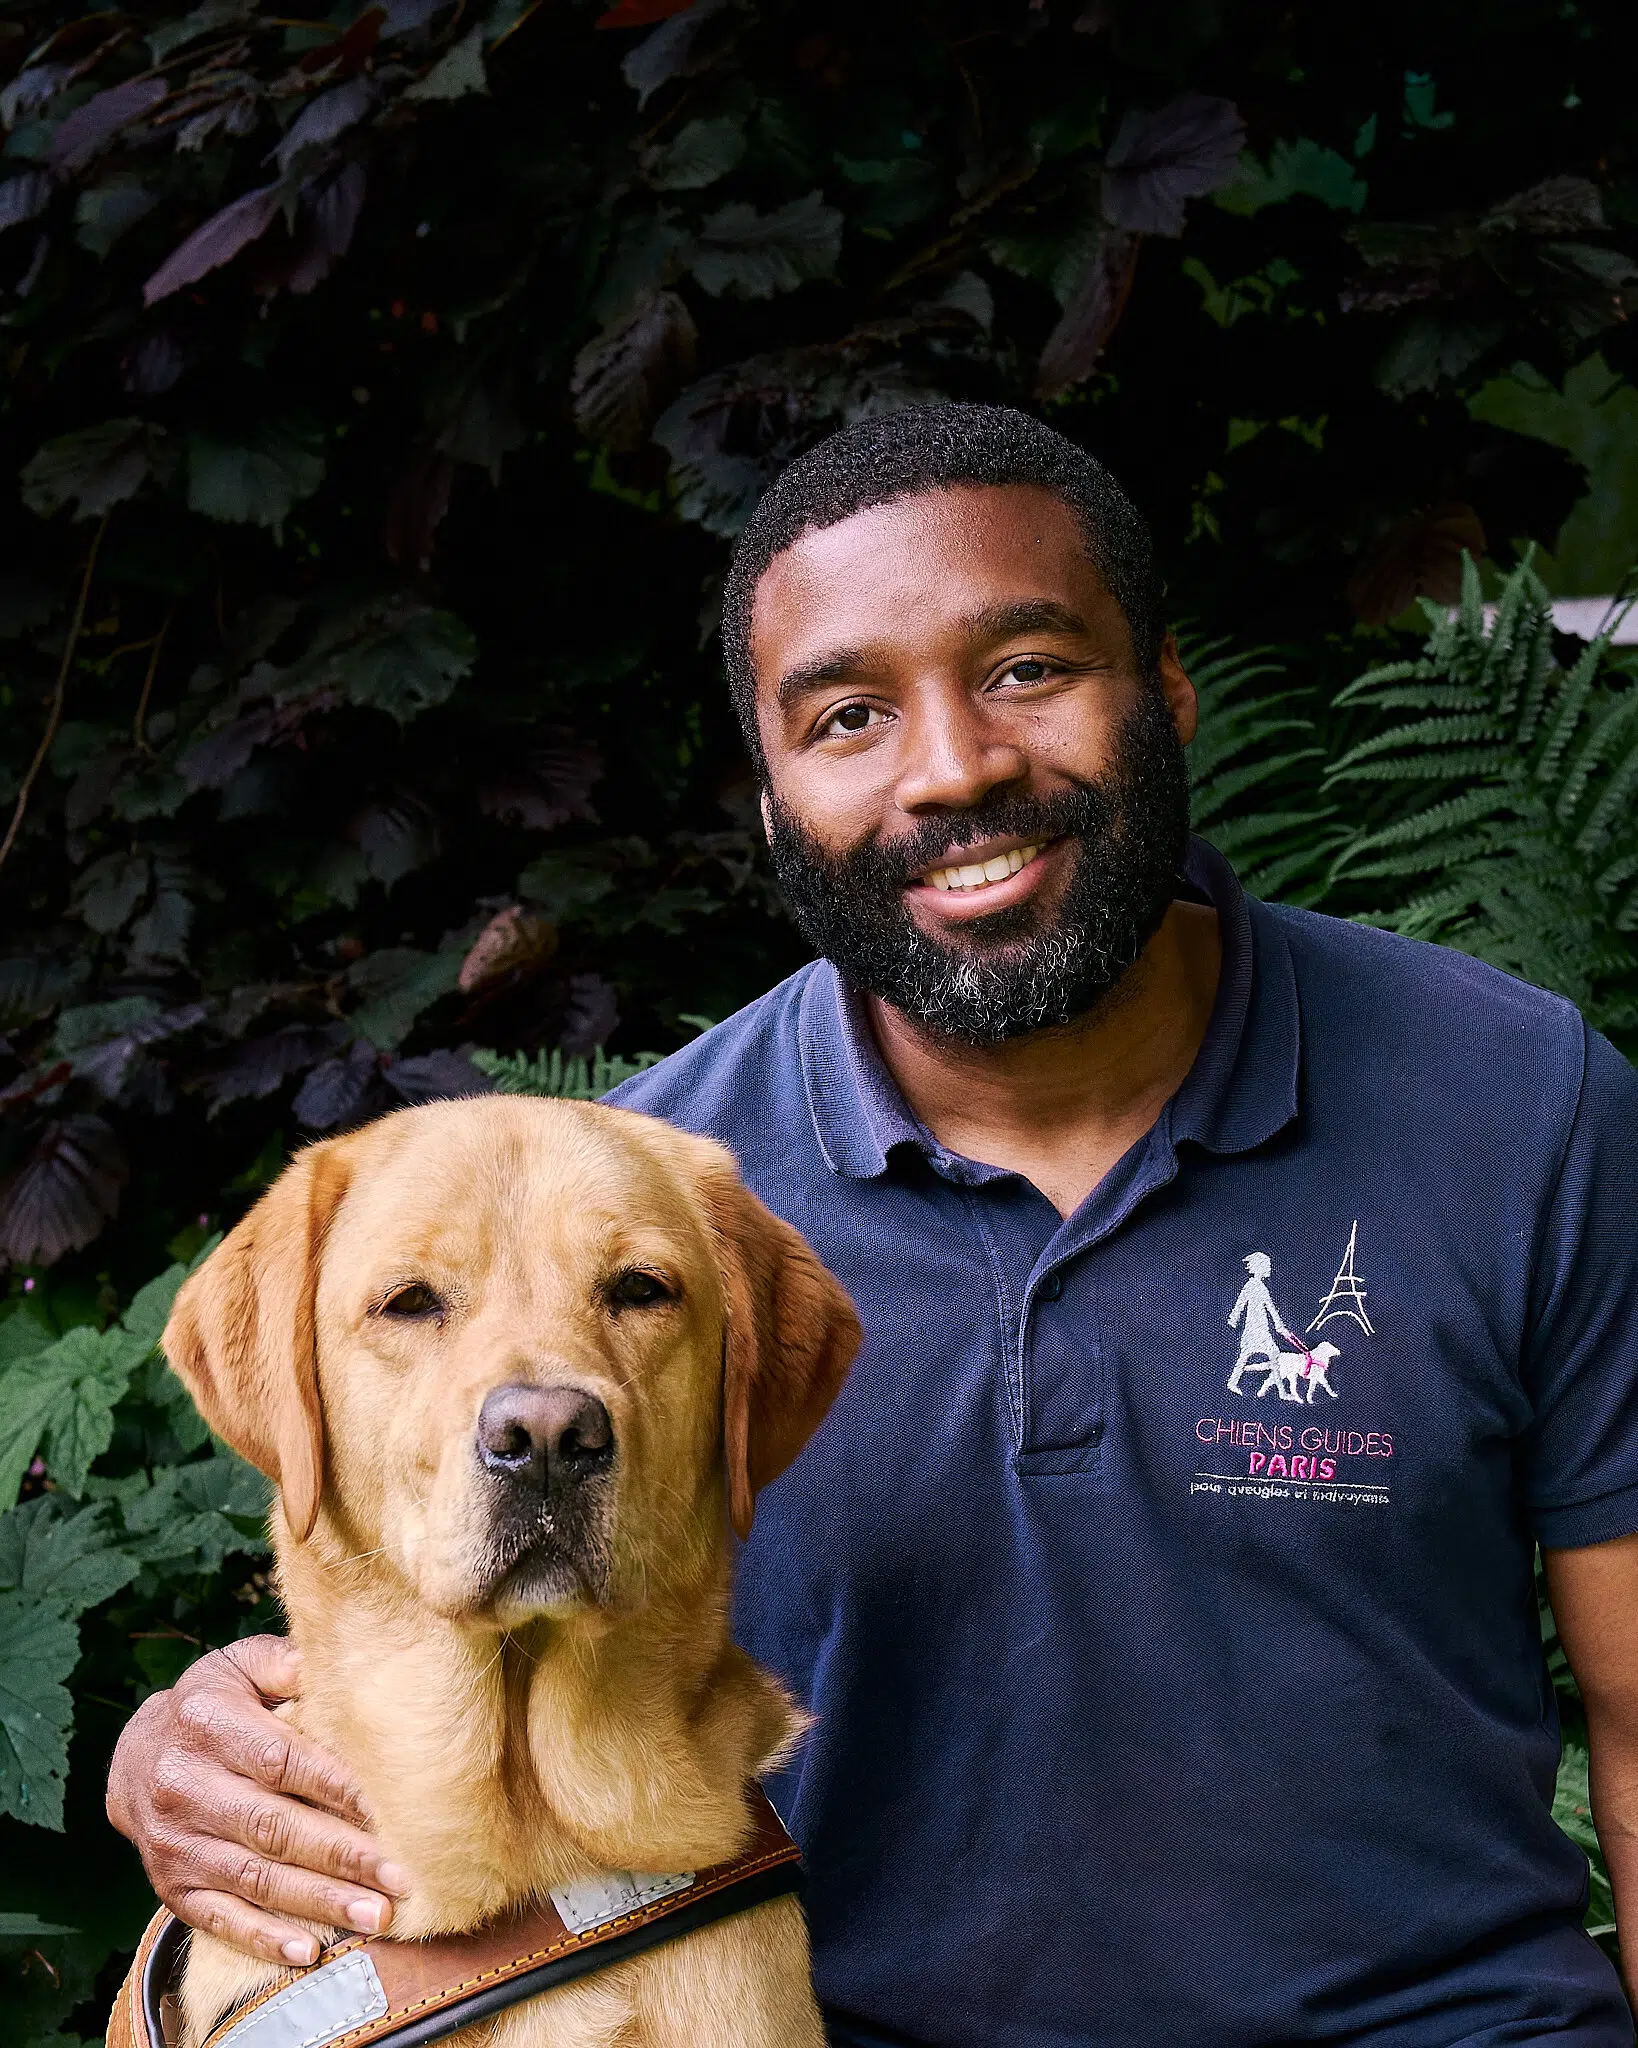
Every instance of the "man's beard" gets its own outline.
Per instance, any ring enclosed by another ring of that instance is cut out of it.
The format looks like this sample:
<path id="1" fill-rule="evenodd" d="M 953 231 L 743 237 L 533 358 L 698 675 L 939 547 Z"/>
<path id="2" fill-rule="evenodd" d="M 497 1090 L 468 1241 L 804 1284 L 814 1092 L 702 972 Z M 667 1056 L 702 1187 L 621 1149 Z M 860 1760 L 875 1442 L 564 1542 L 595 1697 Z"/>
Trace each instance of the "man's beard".
<path id="1" fill-rule="evenodd" d="M 839 856 L 827 853 L 771 794 L 769 835 L 773 866 L 796 921 L 812 944 L 851 982 L 931 1031 L 983 1048 L 1086 1015 L 1104 1001 L 1137 961 L 1172 902 L 1188 831 L 1188 778 L 1181 744 L 1159 685 L 1150 682 L 1118 731 L 1114 761 L 1105 775 L 1041 798 L 1006 793 L 974 809 L 927 818 L 887 843 L 873 838 Z M 948 939 L 933 938 L 919 926 L 904 899 L 905 886 L 956 848 L 997 839 L 1070 842 L 1071 874 L 1055 911 L 1043 911 L 1031 899 L 953 928 Z"/>

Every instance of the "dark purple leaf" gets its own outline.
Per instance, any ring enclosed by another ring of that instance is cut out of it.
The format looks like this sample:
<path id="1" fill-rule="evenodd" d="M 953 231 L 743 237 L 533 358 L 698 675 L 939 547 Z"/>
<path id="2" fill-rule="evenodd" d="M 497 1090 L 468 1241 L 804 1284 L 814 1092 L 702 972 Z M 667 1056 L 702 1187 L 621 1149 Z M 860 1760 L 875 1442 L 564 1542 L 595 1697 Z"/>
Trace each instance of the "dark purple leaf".
<path id="1" fill-rule="evenodd" d="M 357 815 L 348 827 L 348 836 L 362 850 L 370 874 L 389 887 L 434 858 L 440 849 L 440 833 L 437 818 L 420 800 L 405 796 L 391 802 L 372 804 Z"/>
<path id="2" fill-rule="evenodd" d="M 137 78 L 100 92 L 68 115 L 53 135 L 48 158 L 51 169 L 61 175 L 71 175 L 85 168 L 94 156 L 122 130 L 166 98 L 169 90 L 163 78 Z"/>
<path id="3" fill-rule="evenodd" d="M 279 212 L 282 188 L 276 184 L 250 191 L 220 210 L 184 241 L 148 280 L 144 288 L 144 300 L 148 307 L 226 264 L 267 231 Z"/>
<path id="4" fill-rule="evenodd" d="M 425 26 L 448 0 L 389 0 L 381 30 L 382 36 L 397 36 L 409 34 Z"/>
<path id="5" fill-rule="evenodd" d="M 529 432 L 503 390 L 482 381 L 468 388 L 454 407 L 436 443 L 438 452 L 454 460 L 487 469 L 493 482 L 499 484 L 503 459 L 526 444 Z"/>
<path id="6" fill-rule="evenodd" d="M 1516 226 L 1533 235 L 1559 237 L 1604 229 L 1606 225 L 1600 189 L 1589 180 L 1572 174 L 1551 177 L 1503 202 L 1483 225 L 1488 226 Z"/>
<path id="7" fill-rule="evenodd" d="M 355 1039 L 344 1055 L 326 1060 L 312 1070 L 294 1100 L 293 1110 L 300 1123 L 309 1129 L 329 1130 L 355 1119 L 362 1112 L 375 1089 L 379 1061 L 374 1047 L 362 1039 Z"/>
<path id="8" fill-rule="evenodd" d="M 1098 245 L 1043 348 L 1037 374 L 1036 395 L 1041 398 L 1055 397 L 1085 379 L 1095 367 L 1098 357 L 1122 315 L 1131 289 L 1140 245 L 1139 237 L 1116 228 L 1103 232 Z"/>
<path id="9" fill-rule="evenodd" d="M 620 1024 L 616 990 L 596 973 L 583 973 L 569 977 L 568 993 L 559 1034 L 561 1049 L 569 1057 L 586 1056 L 606 1043 Z"/>
<path id="10" fill-rule="evenodd" d="M 479 804 L 484 813 L 531 830 L 548 831 L 572 820 L 597 823 L 597 814 L 590 801 L 590 790 L 603 775 L 603 761 L 598 748 L 567 735 L 532 753 L 520 771 L 497 779 L 479 788 Z"/>
<path id="11" fill-rule="evenodd" d="M 705 60 L 697 47 L 702 27 L 725 7 L 728 0 L 696 0 L 694 4 L 661 25 L 629 52 L 621 67 L 626 83 L 637 92 L 640 108 L 664 84 L 675 78 L 692 75 L 705 67 Z"/>
<path id="12" fill-rule="evenodd" d="M 202 1075 L 198 1084 L 210 1105 L 208 1115 L 215 1116 L 225 1106 L 238 1100 L 263 1098 L 275 1091 L 290 1075 L 308 1068 L 334 1050 L 346 1027 L 334 1024 L 326 1026 L 290 1026 L 242 1045 L 222 1064 Z"/>
<path id="13" fill-rule="evenodd" d="M 1107 222 L 1131 232 L 1177 236 L 1183 232 L 1185 200 L 1214 191 L 1234 181 L 1245 140 L 1245 126 L 1232 101 L 1189 91 L 1153 113 L 1127 112 L 1107 156 L 1101 184 L 1102 211 Z"/>
<path id="14" fill-rule="evenodd" d="M 386 1071 L 386 1081 L 404 1101 L 411 1104 L 472 1096 L 492 1092 L 495 1083 L 471 1064 L 461 1051 L 442 1050 L 394 1062 Z"/>
<path id="15" fill-rule="evenodd" d="M 105 809 L 115 788 L 135 757 L 130 746 L 119 746 L 93 756 L 85 765 L 70 786 L 64 801 L 65 822 L 71 832 L 79 833 Z"/>
<path id="16" fill-rule="evenodd" d="M 366 174 L 361 164 L 349 163 L 317 191 L 303 220 L 296 253 L 285 280 L 288 289 L 299 296 L 312 292 L 348 251 L 360 216 L 366 192 Z"/>
<path id="17" fill-rule="evenodd" d="M 46 174 L 36 171 L 26 171 L 0 184 L 0 231 L 36 218 L 46 209 L 52 193 L 52 182 Z"/>
<path id="18" fill-rule="evenodd" d="M 424 572 L 430 569 L 436 533 L 448 510 L 456 469 L 455 460 L 439 451 L 424 449 L 410 460 L 391 498 L 386 516 L 384 542 L 389 557 L 401 566 Z"/>
<path id="19" fill-rule="evenodd" d="M 0 125 L 13 129 L 22 116 L 48 104 L 75 77 L 75 66 L 68 64 L 48 63 L 26 67 L 0 93 Z"/>
<path id="20" fill-rule="evenodd" d="M 186 368 L 187 358 L 179 339 L 171 329 L 159 329 L 146 335 L 128 351 L 123 364 L 123 385 L 129 393 L 144 395 L 159 395 L 173 388 Z"/>
<path id="21" fill-rule="evenodd" d="M 370 84 L 363 78 L 354 78 L 327 90 L 308 103 L 286 131 L 275 152 L 280 169 L 287 172 L 301 150 L 320 147 L 330 142 L 363 119 L 374 108 L 375 96 Z"/>
<path id="22" fill-rule="evenodd" d="M 0 1256 L 17 1263 L 52 1264 L 62 1256 L 91 1242 L 116 1210 L 130 1169 L 112 1130 L 101 1118 L 84 1114 L 45 1124 L 25 1161 L 0 1188 Z"/>
<path id="23" fill-rule="evenodd" d="M 277 718 L 273 708 L 263 707 L 251 712 L 192 744 L 177 760 L 177 769 L 189 792 L 225 787 L 250 759 L 255 750 L 272 736 Z"/>
<path id="24" fill-rule="evenodd" d="M 694 372 L 698 332 L 685 304 L 674 292 L 661 291 L 648 295 L 627 315 L 582 349 L 575 361 L 572 385 L 574 419 L 583 434 L 620 452 L 635 449 L 646 440 L 654 420 Z"/>
<path id="25" fill-rule="evenodd" d="M 1407 609 L 1416 598 L 1424 596 L 1447 605 L 1460 597 L 1464 553 L 1481 560 L 1486 550 L 1486 534 L 1474 508 L 1466 503 L 1426 507 L 1399 520 L 1384 533 L 1349 581 L 1347 595 L 1358 617 L 1367 624 L 1381 625 Z"/>

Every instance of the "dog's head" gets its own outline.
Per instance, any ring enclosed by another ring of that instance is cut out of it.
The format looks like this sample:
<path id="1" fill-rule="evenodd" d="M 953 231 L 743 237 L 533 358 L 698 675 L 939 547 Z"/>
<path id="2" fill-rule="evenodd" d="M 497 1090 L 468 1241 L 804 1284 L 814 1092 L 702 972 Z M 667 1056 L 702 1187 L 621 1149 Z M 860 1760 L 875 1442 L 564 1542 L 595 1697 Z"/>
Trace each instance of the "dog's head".
<path id="1" fill-rule="evenodd" d="M 859 1325 L 846 1295 L 797 1234 L 745 1190 L 725 1149 L 640 1116 L 590 1105 L 497 1097 L 416 1108 L 304 1151 L 180 1292 L 162 1344 L 214 1431 L 278 1482 L 286 1544 L 308 1542 L 318 1524 L 352 1556 L 375 1553 L 438 1613 L 505 1630 L 533 1617 L 638 1604 L 657 1586 L 697 1583 L 720 1553 L 724 1496 L 737 1532 L 749 1533 L 755 1495 L 791 1462 L 828 1409 L 858 1345 Z"/>

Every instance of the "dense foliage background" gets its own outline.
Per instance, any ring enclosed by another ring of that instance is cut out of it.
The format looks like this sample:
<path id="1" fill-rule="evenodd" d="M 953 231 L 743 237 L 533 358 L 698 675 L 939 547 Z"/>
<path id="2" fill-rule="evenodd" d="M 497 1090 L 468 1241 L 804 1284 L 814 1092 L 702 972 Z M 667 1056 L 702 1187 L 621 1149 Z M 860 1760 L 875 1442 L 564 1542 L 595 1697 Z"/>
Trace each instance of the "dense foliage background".
<path id="1" fill-rule="evenodd" d="M 0 0 L 0 1272 L 0 1920 L 6 2038 L 58 2042 L 94 2032 L 149 1904 L 137 1867 L 100 1821 L 100 1775 L 123 1716 L 206 1645 L 276 1622 L 260 1558 L 261 1482 L 210 1442 L 151 1346 L 181 1270 L 310 1133 L 494 1078 L 592 1088 L 583 1055 L 666 1049 L 767 986 L 802 956 L 758 863 L 752 785 L 719 682 L 711 616 L 728 538 L 777 465 L 842 419 L 941 393 L 1027 403 L 1111 462 L 1151 517 L 1206 694 L 1196 813 L 1263 890 L 1447 939 L 1572 995 L 1630 1050 L 1638 1046 L 1637 704 L 1623 656 L 1554 635 L 1546 594 L 1612 594 L 1638 551 L 1636 32 L 1631 9 L 1561 0 L 1432 0 L 1377 6 L 973 0 L 891 8 L 738 0 L 384 0 L 301 19 L 246 0 L 137 0 L 83 14 L 64 0 Z M 1586 1835 L 1584 1762 L 1571 1752 L 1560 1810 Z"/>

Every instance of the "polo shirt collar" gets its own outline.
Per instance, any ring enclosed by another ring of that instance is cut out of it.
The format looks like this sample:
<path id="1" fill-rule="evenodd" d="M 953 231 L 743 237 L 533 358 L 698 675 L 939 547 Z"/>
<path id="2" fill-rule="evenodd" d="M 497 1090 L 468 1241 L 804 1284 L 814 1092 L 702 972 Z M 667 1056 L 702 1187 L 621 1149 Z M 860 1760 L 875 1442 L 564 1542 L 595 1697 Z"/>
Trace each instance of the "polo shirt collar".
<path id="1" fill-rule="evenodd" d="M 1218 990 L 1201 1050 L 1161 1121 L 1172 1146 L 1189 1141 L 1211 1152 L 1233 1154 L 1263 1144 L 1297 1116 L 1301 1023 L 1294 974 L 1285 935 L 1266 907 L 1247 898 L 1227 861 L 1203 840 L 1191 837 L 1182 872 L 1188 894 L 1215 907 L 1224 949 Z M 798 1012 L 799 1057 L 818 1143 L 832 1171 L 858 1180 L 882 1176 L 896 1146 L 910 1145 L 946 1178 L 978 1184 L 1004 1172 L 948 1153 L 911 1112 L 880 1054 L 861 997 L 828 961 L 821 961 L 806 982 Z"/>

